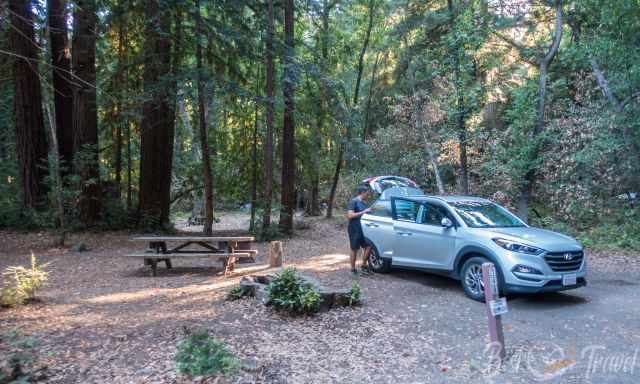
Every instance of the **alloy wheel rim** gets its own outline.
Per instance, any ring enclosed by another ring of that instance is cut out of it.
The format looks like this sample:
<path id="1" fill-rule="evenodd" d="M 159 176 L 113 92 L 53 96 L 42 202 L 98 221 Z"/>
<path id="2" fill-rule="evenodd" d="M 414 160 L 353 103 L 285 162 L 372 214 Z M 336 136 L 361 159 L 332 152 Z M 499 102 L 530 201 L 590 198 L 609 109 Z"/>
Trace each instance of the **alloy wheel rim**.
<path id="1" fill-rule="evenodd" d="M 468 268 L 465 277 L 465 283 L 468 288 L 472 294 L 476 295 L 480 295 L 484 293 L 484 284 L 482 278 L 482 271 L 480 265 L 474 264 Z"/>
<path id="2" fill-rule="evenodd" d="M 377 256 L 379 255 L 377 253 L 373 248 L 370 252 L 369 257 L 369 261 L 372 266 L 376 267 L 380 267 L 381 265 L 381 258 Z"/>

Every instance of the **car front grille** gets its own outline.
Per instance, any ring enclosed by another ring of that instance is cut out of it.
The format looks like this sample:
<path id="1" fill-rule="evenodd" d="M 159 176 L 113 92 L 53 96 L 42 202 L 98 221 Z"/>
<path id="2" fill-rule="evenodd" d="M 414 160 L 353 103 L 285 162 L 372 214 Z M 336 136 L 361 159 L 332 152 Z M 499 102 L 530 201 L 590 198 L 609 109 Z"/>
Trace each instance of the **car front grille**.
<path id="1" fill-rule="evenodd" d="M 565 272 L 578 270 L 582 264 L 582 262 L 585 254 L 581 251 L 570 251 L 566 252 L 558 252 L 548 253 L 544 256 L 545 260 L 552 270 L 556 272 Z"/>

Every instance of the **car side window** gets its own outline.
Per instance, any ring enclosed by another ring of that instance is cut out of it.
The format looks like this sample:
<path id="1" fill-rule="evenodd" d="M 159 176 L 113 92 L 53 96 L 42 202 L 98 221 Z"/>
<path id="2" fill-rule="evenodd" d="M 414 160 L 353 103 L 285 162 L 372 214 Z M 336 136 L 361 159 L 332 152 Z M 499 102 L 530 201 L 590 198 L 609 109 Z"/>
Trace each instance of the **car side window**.
<path id="1" fill-rule="evenodd" d="M 424 224 L 439 226 L 441 226 L 441 222 L 443 218 L 448 217 L 447 212 L 444 208 L 438 205 L 432 204 L 427 202 L 424 206 L 422 221 L 420 221 Z"/>
<path id="2" fill-rule="evenodd" d="M 370 208 L 371 208 L 371 210 L 368 215 L 371 215 L 381 217 L 390 217 L 392 216 L 391 209 L 391 205 L 389 201 L 376 201 Z"/>
<path id="3" fill-rule="evenodd" d="M 417 202 L 407 200 L 397 199 L 393 201 L 395 212 L 395 219 L 403 221 L 416 222 L 418 212 L 420 208 L 420 204 Z"/>

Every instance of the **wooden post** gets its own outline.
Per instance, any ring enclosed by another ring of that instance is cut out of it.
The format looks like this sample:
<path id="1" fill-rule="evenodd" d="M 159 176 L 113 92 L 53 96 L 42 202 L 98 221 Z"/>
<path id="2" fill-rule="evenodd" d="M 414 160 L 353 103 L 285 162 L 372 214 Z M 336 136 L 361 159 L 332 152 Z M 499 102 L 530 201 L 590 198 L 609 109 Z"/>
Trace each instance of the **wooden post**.
<path id="1" fill-rule="evenodd" d="M 270 267 L 279 267 L 283 265 L 283 247 L 281 241 L 273 241 L 269 243 L 269 248 L 268 259 Z"/>
<path id="2" fill-rule="evenodd" d="M 501 318 L 501 314 L 494 315 L 494 311 L 492 311 L 492 307 L 499 299 L 498 277 L 495 267 L 493 263 L 482 263 L 482 275 L 484 287 L 486 310 L 488 321 L 491 344 L 491 357 L 499 356 L 501 361 L 505 360 L 506 354 L 504 340 L 503 328 Z M 506 310 L 506 305 L 504 309 Z"/>

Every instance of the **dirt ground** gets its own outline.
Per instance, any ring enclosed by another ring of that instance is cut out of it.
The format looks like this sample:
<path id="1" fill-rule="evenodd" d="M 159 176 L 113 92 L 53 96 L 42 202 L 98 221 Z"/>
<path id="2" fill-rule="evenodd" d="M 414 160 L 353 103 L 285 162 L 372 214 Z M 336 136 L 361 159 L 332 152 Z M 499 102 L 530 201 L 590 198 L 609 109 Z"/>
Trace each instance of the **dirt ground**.
<path id="1" fill-rule="evenodd" d="M 588 287 L 570 292 L 510 298 L 504 324 L 508 358 L 502 366 L 491 365 L 486 349 L 488 339 L 484 305 L 467 299 L 456 281 L 419 272 L 399 271 L 358 279 L 364 290 L 363 306 L 336 310 L 310 317 L 286 318 L 250 298 L 232 302 L 224 301 L 225 293 L 246 274 L 270 273 L 264 262 L 267 244 L 257 244 L 260 254 L 256 264 L 240 265 L 231 277 L 222 277 L 220 266 L 205 260 L 176 260 L 172 271 L 159 267 L 159 277 L 152 278 L 141 261 L 120 257 L 130 251 L 141 250 L 145 245 L 130 242 L 131 233 L 73 234 L 68 243 L 86 242 L 90 251 L 79 253 L 51 247 L 52 237 L 43 233 L 21 234 L 0 231 L 0 268 L 28 263 L 31 250 L 43 262 L 50 262 L 50 282 L 41 294 L 41 302 L 15 309 L 0 310 L 0 335 L 15 329 L 37 340 L 38 367 L 46 366 L 44 383 L 182 383 L 199 382 L 222 383 L 527 383 L 537 381 L 559 383 L 638 383 L 640 378 L 640 313 L 638 291 L 640 264 L 638 255 L 589 254 L 590 272 Z M 310 228 L 298 231 L 294 238 L 285 242 L 285 262 L 330 286 L 349 288 L 353 279 L 349 273 L 345 227 L 340 222 L 306 218 Z M 189 378 L 177 374 L 173 361 L 176 345 L 189 330 L 206 328 L 241 358 L 258 366 L 231 377 Z M 216 229 L 239 230 L 247 226 L 246 214 L 225 214 Z M 7 359 L 7 345 L 0 340 L 0 359 Z"/>

